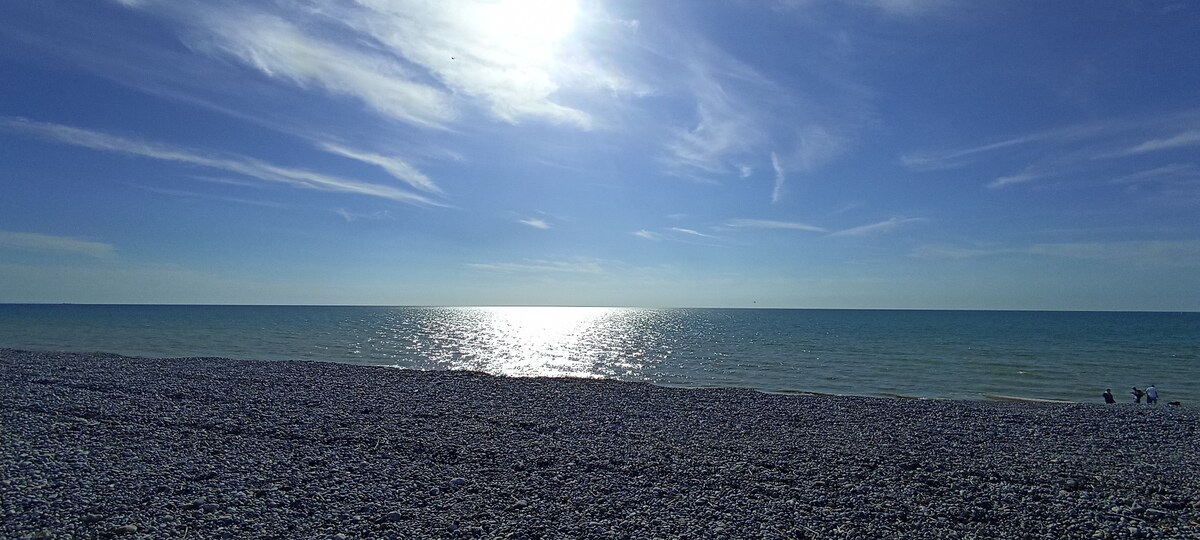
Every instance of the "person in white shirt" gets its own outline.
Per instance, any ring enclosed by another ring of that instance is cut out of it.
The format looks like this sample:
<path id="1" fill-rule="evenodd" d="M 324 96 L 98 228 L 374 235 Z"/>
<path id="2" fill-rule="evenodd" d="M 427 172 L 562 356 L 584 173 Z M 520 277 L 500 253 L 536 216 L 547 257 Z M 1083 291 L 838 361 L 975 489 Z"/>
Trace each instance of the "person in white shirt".
<path id="1" fill-rule="evenodd" d="M 1156 405 L 1158 397 L 1156 386 L 1152 383 L 1146 390 L 1146 400 L 1148 405 Z"/>

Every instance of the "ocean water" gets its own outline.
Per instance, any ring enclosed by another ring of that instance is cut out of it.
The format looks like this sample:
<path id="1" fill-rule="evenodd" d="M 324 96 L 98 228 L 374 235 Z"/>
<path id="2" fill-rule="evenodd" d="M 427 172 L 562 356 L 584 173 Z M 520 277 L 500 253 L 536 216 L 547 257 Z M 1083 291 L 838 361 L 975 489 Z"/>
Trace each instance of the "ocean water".
<path id="1" fill-rule="evenodd" d="M 802 392 L 922 398 L 996 399 L 1000 396 L 1094 402 L 1110 387 L 1120 402 L 1131 401 L 1130 388 L 1157 384 L 1161 401 L 1179 400 L 1193 406 L 1200 403 L 1200 313 L 929 311 L 498 307 L 490 308 L 250 306 L 29 305 L 0 305 L 0 347 L 111 353 L 159 357 L 215 356 L 257 360 L 303 359 L 426 369 L 469 369 L 501 375 L 597 377 L 687 387 L 746 387 L 772 392 Z"/>

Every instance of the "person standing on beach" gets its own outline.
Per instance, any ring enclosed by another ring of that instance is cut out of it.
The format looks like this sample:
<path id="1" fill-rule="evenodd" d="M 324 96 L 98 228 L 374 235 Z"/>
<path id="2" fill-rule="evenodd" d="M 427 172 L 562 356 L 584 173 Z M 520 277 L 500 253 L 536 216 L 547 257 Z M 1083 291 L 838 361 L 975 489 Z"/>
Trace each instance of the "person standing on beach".
<path id="1" fill-rule="evenodd" d="M 1114 404 L 1115 400 L 1113 394 L 1111 393 L 1111 389 L 1107 389 L 1102 395 L 1103 399 L 1106 404 Z"/>
<path id="2" fill-rule="evenodd" d="M 1156 405 L 1158 398 L 1157 390 L 1155 385 L 1151 384 L 1146 390 L 1146 398 L 1147 404 L 1152 405 Z"/>
<path id="3" fill-rule="evenodd" d="M 1136 403 L 1141 404 L 1144 392 L 1136 387 L 1132 387 L 1131 393 L 1134 397 Z"/>

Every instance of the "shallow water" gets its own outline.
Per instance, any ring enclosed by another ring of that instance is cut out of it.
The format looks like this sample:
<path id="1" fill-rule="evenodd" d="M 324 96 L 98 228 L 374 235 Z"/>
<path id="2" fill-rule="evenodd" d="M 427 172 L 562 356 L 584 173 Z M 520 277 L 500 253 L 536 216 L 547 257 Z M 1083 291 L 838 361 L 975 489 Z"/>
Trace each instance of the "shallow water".
<path id="1" fill-rule="evenodd" d="M 1111 387 L 1119 402 L 1130 401 L 1129 387 L 1157 384 L 1161 400 L 1200 403 L 1200 313 L 675 309 L 541 307 L 464 308 L 248 306 L 0 305 L 0 346 L 40 350 L 99 351 L 142 356 L 214 356 L 268 360 L 291 359 L 322 360 L 423 369 L 469 369 L 504 375 L 600 377 L 686 387 L 733 386 L 773 391 L 935 398 L 988 399 L 991 395 L 1097 402 L 1103 389 Z"/>

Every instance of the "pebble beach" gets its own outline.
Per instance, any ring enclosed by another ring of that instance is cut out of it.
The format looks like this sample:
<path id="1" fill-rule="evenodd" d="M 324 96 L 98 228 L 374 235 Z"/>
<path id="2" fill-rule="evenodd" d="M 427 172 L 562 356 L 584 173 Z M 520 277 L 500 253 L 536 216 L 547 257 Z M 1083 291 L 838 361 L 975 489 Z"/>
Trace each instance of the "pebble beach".
<path id="1" fill-rule="evenodd" d="M 1192 407 L 890 399 L 838 396 L 769 394 L 742 389 L 684 389 L 605 380 L 498 377 L 462 371 L 418 371 L 323 362 L 262 362 L 207 358 L 151 359 L 99 354 L 50 353 L 0 349 L 0 538 L 1200 538 L 1200 411 Z"/>

